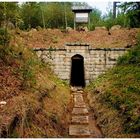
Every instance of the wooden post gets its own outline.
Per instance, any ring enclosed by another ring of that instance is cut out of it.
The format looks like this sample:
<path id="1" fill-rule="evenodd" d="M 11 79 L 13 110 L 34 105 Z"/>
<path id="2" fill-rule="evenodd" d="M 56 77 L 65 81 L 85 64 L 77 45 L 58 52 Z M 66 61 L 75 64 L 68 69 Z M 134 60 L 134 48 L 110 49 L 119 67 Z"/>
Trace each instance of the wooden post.
<path id="1" fill-rule="evenodd" d="M 76 30 L 76 13 L 74 13 L 74 30 Z"/>
<path id="2" fill-rule="evenodd" d="M 90 13 L 88 13 L 88 28 L 90 31 Z"/>
<path id="3" fill-rule="evenodd" d="M 113 2 L 113 17 L 115 20 L 116 16 L 116 10 L 117 2 Z"/>

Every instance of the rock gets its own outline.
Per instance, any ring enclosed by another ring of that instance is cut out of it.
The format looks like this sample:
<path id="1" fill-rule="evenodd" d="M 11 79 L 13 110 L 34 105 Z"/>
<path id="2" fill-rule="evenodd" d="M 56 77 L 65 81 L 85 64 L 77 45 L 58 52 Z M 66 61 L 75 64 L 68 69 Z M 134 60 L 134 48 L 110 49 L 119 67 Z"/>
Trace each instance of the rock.
<path id="1" fill-rule="evenodd" d="M 47 31 L 52 31 L 52 29 L 51 28 L 47 28 Z"/>
<path id="2" fill-rule="evenodd" d="M 67 27 L 66 29 L 68 32 L 74 30 L 70 27 Z"/>
<path id="3" fill-rule="evenodd" d="M 31 29 L 31 32 L 37 32 L 37 29 Z"/>
<path id="4" fill-rule="evenodd" d="M 100 27 L 95 27 L 95 30 L 106 30 L 108 29 L 104 26 Z"/>
<path id="5" fill-rule="evenodd" d="M 115 25 L 111 27 L 111 30 L 116 30 L 121 29 L 121 26 L 119 25 Z"/>
<path id="6" fill-rule="evenodd" d="M 41 26 L 38 26 L 36 27 L 37 31 L 41 31 L 42 30 Z"/>
<path id="7" fill-rule="evenodd" d="M 124 47 L 127 48 L 131 48 L 132 46 L 132 44 L 128 44 Z"/>
<path id="8" fill-rule="evenodd" d="M 1 100 L 0 105 L 6 105 L 7 102 L 6 101 L 2 101 Z"/>
<path id="9" fill-rule="evenodd" d="M 88 27 L 79 26 L 77 29 L 79 31 L 83 31 L 88 32 L 88 30 L 89 32 Z"/>
<path id="10" fill-rule="evenodd" d="M 75 87 L 71 87 L 71 91 L 74 92 L 78 91 L 77 90 L 77 88 Z"/>
<path id="11" fill-rule="evenodd" d="M 36 51 L 37 57 L 38 55 L 39 59 L 42 53 L 42 51 Z"/>
<path id="12" fill-rule="evenodd" d="M 38 31 L 35 29 L 31 29 L 28 34 L 30 38 L 32 38 L 34 33 Z"/>
<path id="13" fill-rule="evenodd" d="M 88 32 L 90 30 L 86 27 L 83 28 L 85 32 Z"/>
<path id="14" fill-rule="evenodd" d="M 2 107 L 8 103 L 5 101 L 1 101 L 0 104 L 1 108 Z"/>

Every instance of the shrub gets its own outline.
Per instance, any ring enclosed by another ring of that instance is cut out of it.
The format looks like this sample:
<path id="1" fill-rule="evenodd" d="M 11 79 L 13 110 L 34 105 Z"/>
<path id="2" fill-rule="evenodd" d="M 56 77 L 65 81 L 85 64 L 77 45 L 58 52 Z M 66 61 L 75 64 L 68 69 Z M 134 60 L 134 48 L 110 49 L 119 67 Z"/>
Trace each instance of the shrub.
<path id="1" fill-rule="evenodd" d="M 4 45 L 4 46 L 8 45 L 8 44 L 10 40 L 10 36 L 7 30 L 8 29 L 2 28 L 0 28 L 0 45 Z"/>
<path id="2" fill-rule="evenodd" d="M 131 64 L 135 65 L 133 64 L 140 66 L 140 32 L 137 36 L 137 44 L 138 42 L 137 46 L 136 46 L 123 56 L 118 59 L 118 64 Z"/>
<path id="3" fill-rule="evenodd" d="M 125 55 L 119 58 L 118 60 L 118 64 L 120 65 L 124 64 L 123 65 L 133 64 L 134 66 L 134 64 L 140 66 L 140 45 L 138 45 L 138 46 L 131 50 Z"/>

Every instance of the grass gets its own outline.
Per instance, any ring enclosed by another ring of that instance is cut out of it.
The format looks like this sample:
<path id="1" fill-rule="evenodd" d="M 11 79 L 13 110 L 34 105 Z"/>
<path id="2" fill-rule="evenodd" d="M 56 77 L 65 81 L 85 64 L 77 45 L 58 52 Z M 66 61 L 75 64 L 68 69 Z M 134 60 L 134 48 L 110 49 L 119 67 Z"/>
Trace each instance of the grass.
<path id="1" fill-rule="evenodd" d="M 97 111 L 95 111 L 97 115 L 97 121 L 99 121 L 99 124 L 106 137 L 140 137 L 140 114 L 139 116 L 140 110 L 140 58 L 140 46 L 139 42 L 140 38 L 139 37 L 138 44 L 137 46 L 136 46 L 123 56 L 118 59 L 118 63 L 117 66 L 110 70 L 105 74 L 100 76 L 96 80 L 91 83 L 87 89 L 90 93 L 89 95 L 91 99 L 90 103 L 94 102 L 94 106 L 92 107 Z M 118 131 L 116 132 L 114 131 L 113 125 L 117 123 L 120 124 L 118 127 Z M 110 111 L 110 113 L 115 111 L 117 113 L 113 114 L 113 113 L 107 118 L 105 114 L 107 109 L 109 114 Z M 99 120 L 103 119 L 103 118 L 107 119 L 107 123 L 103 125 Z M 98 111 L 104 113 L 101 117 L 98 112 Z M 110 122 L 109 119 L 112 118 L 112 117 L 116 118 Z M 109 135 L 108 131 L 106 130 L 111 130 Z M 114 120 L 118 118 L 118 122 Z M 121 126 L 121 130 L 119 130 L 120 125 Z"/>
<path id="2" fill-rule="evenodd" d="M 0 117 L 1 121 L 0 124 L 5 121 L 4 115 L 5 113 L 7 117 L 12 118 L 17 114 L 20 120 L 16 126 L 13 131 L 8 137 L 62 137 L 63 135 L 67 136 L 67 131 L 66 130 L 68 126 L 68 112 L 65 117 L 64 115 L 67 110 L 67 106 L 70 101 L 70 94 L 68 85 L 64 82 L 55 76 L 47 64 L 45 64 L 38 59 L 36 54 L 31 50 L 25 47 L 21 41 L 21 45 L 13 45 L 11 44 L 6 46 L 2 45 L 0 47 L 0 67 L 1 65 L 0 74 L 0 85 L 4 90 L 0 89 L 0 100 L 6 100 L 7 104 L 0 112 Z"/>
<path id="3" fill-rule="evenodd" d="M 10 35 L 6 29 L 4 28 L 0 28 L 0 45 L 4 45 L 5 46 L 9 43 L 10 39 Z"/>

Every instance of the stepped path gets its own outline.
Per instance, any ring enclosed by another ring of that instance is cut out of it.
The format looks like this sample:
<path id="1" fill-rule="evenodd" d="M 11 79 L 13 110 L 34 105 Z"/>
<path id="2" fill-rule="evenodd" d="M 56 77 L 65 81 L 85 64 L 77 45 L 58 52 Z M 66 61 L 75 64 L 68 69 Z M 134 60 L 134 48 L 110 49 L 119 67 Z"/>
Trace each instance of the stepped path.
<path id="1" fill-rule="evenodd" d="M 101 132 L 97 126 L 96 125 L 93 112 L 91 112 L 89 107 L 88 104 L 87 102 L 86 104 L 86 95 L 81 88 L 79 89 L 75 89 L 77 90 L 72 91 L 73 104 L 73 109 L 71 113 L 71 124 L 69 126 L 69 136 L 72 137 L 76 137 L 81 138 L 85 137 L 92 138 L 101 138 L 102 136 Z"/>

